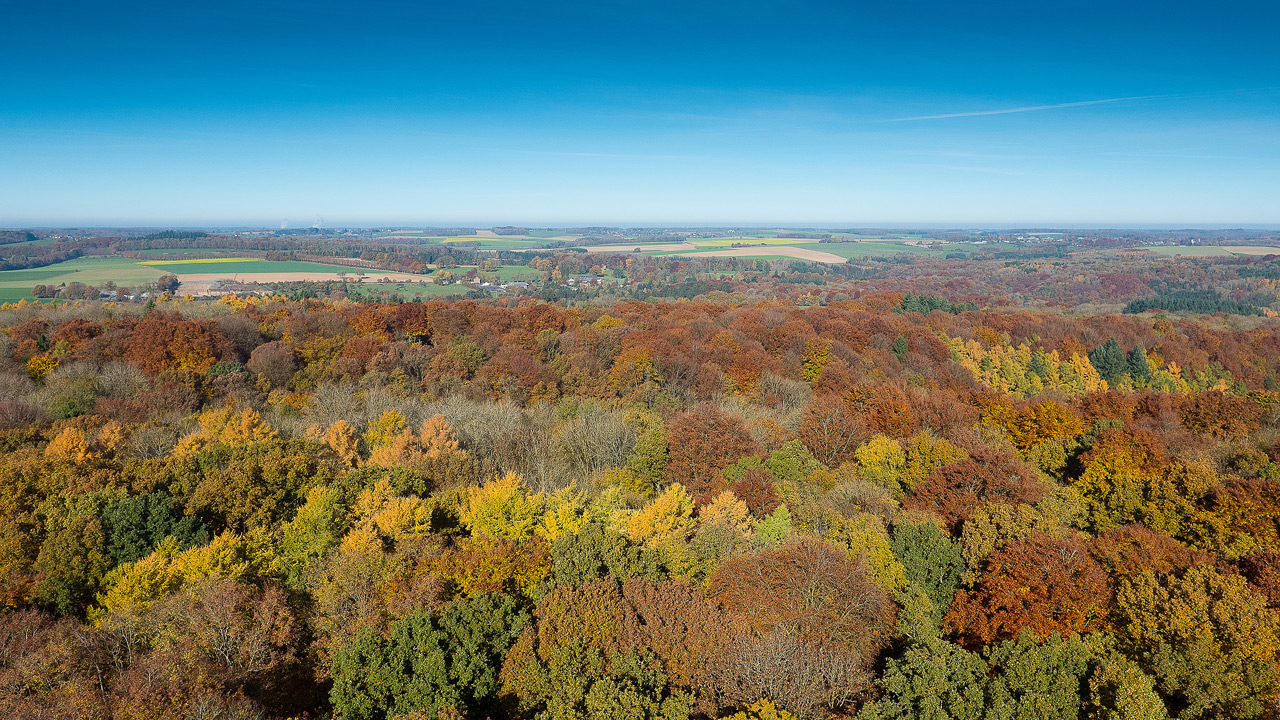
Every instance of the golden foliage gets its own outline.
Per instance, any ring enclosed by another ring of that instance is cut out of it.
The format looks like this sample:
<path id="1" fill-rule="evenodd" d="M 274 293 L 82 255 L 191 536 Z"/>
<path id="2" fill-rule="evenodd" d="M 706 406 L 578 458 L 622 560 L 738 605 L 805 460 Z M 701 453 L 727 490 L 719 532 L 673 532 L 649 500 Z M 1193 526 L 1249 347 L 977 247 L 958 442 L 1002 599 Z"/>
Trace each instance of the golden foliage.
<path id="1" fill-rule="evenodd" d="M 89 448 L 87 440 L 82 430 L 74 427 L 66 427 L 49 442 L 44 451 L 44 456 L 50 459 L 65 460 L 76 462 L 83 461 L 89 457 Z"/>

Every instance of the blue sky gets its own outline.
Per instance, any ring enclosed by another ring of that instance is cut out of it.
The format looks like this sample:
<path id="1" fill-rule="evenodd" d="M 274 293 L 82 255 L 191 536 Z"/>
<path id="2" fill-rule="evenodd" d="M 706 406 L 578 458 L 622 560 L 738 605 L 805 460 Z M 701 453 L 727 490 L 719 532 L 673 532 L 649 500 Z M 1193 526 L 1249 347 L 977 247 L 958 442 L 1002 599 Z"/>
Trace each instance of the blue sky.
<path id="1" fill-rule="evenodd" d="M 1280 226 L 1280 10 L 1271 2 L 821 2 L 670 2 L 666 0 L 573 2 L 257 2 L 175 3 L 0 0 L 0 225 L 311 225 L 533 224 L 1028 225 Z"/>

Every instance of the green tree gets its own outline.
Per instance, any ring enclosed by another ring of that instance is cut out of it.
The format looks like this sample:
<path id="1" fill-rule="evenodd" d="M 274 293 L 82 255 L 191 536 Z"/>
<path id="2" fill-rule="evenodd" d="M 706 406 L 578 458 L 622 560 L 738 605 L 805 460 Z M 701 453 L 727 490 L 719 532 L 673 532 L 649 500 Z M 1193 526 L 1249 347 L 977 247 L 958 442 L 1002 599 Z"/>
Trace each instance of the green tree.
<path id="1" fill-rule="evenodd" d="M 636 577 L 657 580 L 665 575 L 661 568 L 659 554 L 640 547 L 633 547 L 623 536 L 601 523 L 593 522 L 586 525 L 578 535 L 564 534 L 551 544 L 552 570 L 552 583 L 574 585 L 591 580 L 601 579 L 610 575 L 624 581 Z"/>
<path id="2" fill-rule="evenodd" d="M 914 643 L 898 658 L 891 659 L 878 684 L 882 692 L 880 699 L 867 705 L 858 716 L 859 720 L 986 720 L 986 682 L 988 667 L 979 654 L 969 652 L 957 645 L 939 640 L 926 643 Z"/>
<path id="3" fill-rule="evenodd" d="M 894 553 L 903 567 L 909 586 L 922 590 L 930 600 L 935 621 L 940 623 L 952 604 L 962 574 L 966 568 L 961 545 L 954 541 L 936 522 L 913 523 L 906 520 L 896 524 L 893 529 L 891 545 Z"/>
<path id="4" fill-rule="evenodd" d="M 626 461 L 626 468 L 634 474 L 642 487 L 646 488 L 649 494 L 655 493 L 665 474 L 668 460 L 668 446 L 665 428 L 660 420 L 655 420 L 638 436 L 630 454 Z"/>
<path id="5" fill-rule="evenodd" d="M 1119 342 L 1112 336 L 1104 344 L 1093 349 L 1089 354 L 1089 360 L 1100 376 L 1110 384 L 1112 384 L 1128 371 L 1129 361 Z"/>
<path id="6" fill-rule="evenodd" d="M 493 711 L 502 659 L 528 621 L 527 613 L 519 609 L 512 599 L 500 595 L 484 594 L 453 601 L 438 613 L 423 610 L 394 623 L 386 639 L 367 629 L 335 652 L 331 668 L 333 683 L 330 698 L 337 716 L 353 720 L 382 720 L 421 710 L 432 716 L 447 708 L 482 716 Z"/>
<path id="7" fill-rule="evenodd" d="M 993 720 L 1021 720 L 1028 717 L 1046 720 L 1077 720 L 1082 702 L 1080 688 L 1088 670 L 1091 656 L 1089 649 L 1079 637 L 1074 635 L 1064 638 L 1054 634 L 1042 643 L 1030 632 L 1024 631 L 1019 637 L 988 648 L 985 652 L 988 662 L 996 672 L 988 684 L 988 719 Z"/>
<path id="8" fill-rule="evenodd" d="M 899 335 L 895 340 L 892 346 L 891 352 L 895 355 L 900 363 L 905 363 L 909 353 L 909 349 L 907 340 L 903 335 Z"/>
<path id="9" fill-rule="evenodd" d="M 1198 566 L 1179 574 L 1162 574 L 1151 570 L 1121 581 L 1116 598 L 1116 625 L 1119 648 L 1156 678 L 1157 687 L 1180 718 L 1254 718 L 1262 716 L 1266 701 L 1275 699 L 1280 632 L 1277 619 L 1264 598 L 1252 590 L 1242 576 L 1224 576 L 1212 567 Z"/>
<path id="10" fill-rule="evenodd" d="M 1145 351 L 1141 345 L 1136 345 L 1127 357 L 1127 372 L 1139 385 L 1144 384 L 1151 379 L 1150 368 L 1148 364 Z"/>
<path id="11" fill-rule="evenodd" d="M 206 543 L 210 539 L 208 530 L 198 518 L 191 517 L 178 519 L 179 511 L 172 497 L 165 493 L 157 492 L 144 495 L 132 496 L 106 505 L 100 513 L 102 528 L 106 536 L 107 550 L 115 564 L 132 562 L 147 556 L 166 536 L 173 535 L 183 547 Z"/>

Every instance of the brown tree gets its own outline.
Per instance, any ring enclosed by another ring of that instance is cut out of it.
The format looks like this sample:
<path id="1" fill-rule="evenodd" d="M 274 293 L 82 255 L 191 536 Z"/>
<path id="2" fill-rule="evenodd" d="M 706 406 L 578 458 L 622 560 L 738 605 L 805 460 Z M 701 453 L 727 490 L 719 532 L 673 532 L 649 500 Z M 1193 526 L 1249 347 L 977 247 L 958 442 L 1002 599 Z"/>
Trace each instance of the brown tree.
<path id="1" fill-rule="evenodd" d="M 947 464 L 936 470 L 915 486 L 912 494 L 903 504 L 908 509 L 933 511 L 941 517 L 953 532 L 983 503 L 998 502 L 1011 504 L 1032 503 L 1044 495 L 1047 489 L 1037 472 L 1010 453 L 986 448 L 975 448 L 968 459 Z"/>
<path id="2" fill-rule="evenodd" d="M 667 426 L 670 457 L 666 470 L 666 482 L 683 484 L 700 504 L 706 503 L 726 489 L 727 483 L 720 470 L 745 456 L 754 455 L 760 450 L 740 419 L 723 414 L 714 404 L 701 404 L 677 417 Z"/>
<path id="3" fill-rule="evenodd" d="M 763 636 L 775 631 L 820 643 L 832 643 L 862 652 L 869 662 L 887 642 L 896 616 L 896 606 L 870 576 L 867 562 L 861 557 L 850 557 L 844 549 L 827 542 L 802 537 L 779 548 L 733 558 L 723 564 L 710 579 L 710 592 L 730 611 L 742 614 L 756 634 Z"/>
<path id="4" fill-rule="evenodd" d="M 1106 576 L 1101 567 L 1089 554 L 1087 545 L 1078 538 L 1057 539 L 1039 535 L 1009 543 L 988 558 L 977 586 L 971 591 L 959 590 L 945 621 L 947 627 L 958 634 L 965 644 L 977 647 L 997 641 L 1015 638 L 1025 629 L 1043 639 L 1056 632 L 1063 635 L 1099 629 L 1104 622 L 1110 596 Z"/>

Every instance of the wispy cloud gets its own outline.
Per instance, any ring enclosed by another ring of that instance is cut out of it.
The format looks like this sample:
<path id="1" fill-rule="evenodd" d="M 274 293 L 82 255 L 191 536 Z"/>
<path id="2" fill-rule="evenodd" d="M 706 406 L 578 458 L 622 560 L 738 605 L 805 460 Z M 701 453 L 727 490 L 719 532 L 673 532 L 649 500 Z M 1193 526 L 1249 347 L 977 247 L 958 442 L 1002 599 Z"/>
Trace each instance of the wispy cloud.
<path id="1" fill-rule="evenodd" d="M 1169 95 L 1146 95 L 1115 98 L 1108 98 L 1064 103 L 964 112 L 917 116 L 891 119 L 887 122 L 900 122 L 947 119 L 1022 113 L 1106 104 L 1133 101 L 1177 97 Z"/>
<path id="2" fill-rule="evenodd" d="M 1252 94 L 1273 92 L 1280 88 L 1276 86 L 1241 88 L 1197 93 L 1177 94 L 1162 94 L 1108 98 L 1062 103 L 940 114 L 915 116 L 889 119 L 883 122 L 900 122 L 934 120 L 1012 114 L 1070 108 L 1146 100 L 1167 99 L 1180 99 Z"/>

